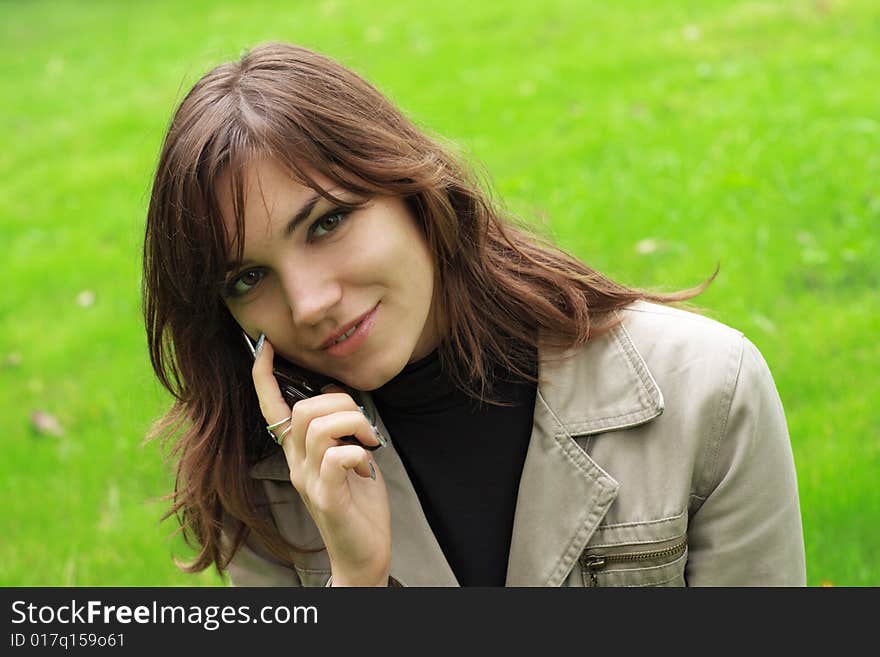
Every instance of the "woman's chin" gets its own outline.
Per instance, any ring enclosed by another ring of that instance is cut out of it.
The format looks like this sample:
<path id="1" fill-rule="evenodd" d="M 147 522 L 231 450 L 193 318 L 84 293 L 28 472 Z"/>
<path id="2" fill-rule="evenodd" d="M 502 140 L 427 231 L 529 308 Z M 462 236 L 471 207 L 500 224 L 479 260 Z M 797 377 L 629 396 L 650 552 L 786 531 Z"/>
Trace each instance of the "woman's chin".
<path id="1" fill-rule="evenodd" d="M 370 392 L 380 387 L 389 381 L 391 377 L 384 377 L 373 375 L 372 376 L 350 377 L 346 377 L 346 379 L 340 379 L 341 382 L 353 389 L 364 392 Z"/>
<path id="2" fill-rule="evenodd" d="M 337 379 L 353 389 L 365 392 L 370 392 L 379 388 L 388 382 L 402 370 L 406 363 L 404 361 L 399 367 L 384 365 L 375 365 L 365 372 L 358 372 L 342 375 Z"/>

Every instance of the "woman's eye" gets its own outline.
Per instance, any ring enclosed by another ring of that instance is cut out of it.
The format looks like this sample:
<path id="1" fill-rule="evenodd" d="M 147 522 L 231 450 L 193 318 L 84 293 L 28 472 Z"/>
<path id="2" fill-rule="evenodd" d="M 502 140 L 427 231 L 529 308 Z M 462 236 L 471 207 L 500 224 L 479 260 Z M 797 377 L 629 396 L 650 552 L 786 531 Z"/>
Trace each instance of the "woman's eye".
<path id="1" fill-rule="evenodd" d="M 320 237 L 335 230 L 344 220 L 349 212 L 341 210 L 337 210 L 324 216 L 315 221 L 310 230 L 310 237 Z"/>
<path id="2" fill-rule="evenodd" d="M 236 297 L 244 295 L 252 289 L 265 275 L 261 270 L 254 269 L 243 272 L 239 275 L 228 284 L 226 292 L 228 296 Z"/>

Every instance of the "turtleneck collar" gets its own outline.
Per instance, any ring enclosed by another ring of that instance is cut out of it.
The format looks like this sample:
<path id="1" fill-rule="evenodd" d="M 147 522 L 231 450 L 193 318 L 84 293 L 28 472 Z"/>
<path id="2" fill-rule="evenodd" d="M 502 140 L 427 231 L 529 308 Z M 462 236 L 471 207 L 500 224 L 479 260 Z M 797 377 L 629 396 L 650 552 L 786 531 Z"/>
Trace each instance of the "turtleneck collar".
<path id="1" fill-rule="evenodd" d="M 437 348 L 425 357 L 407 364 L 395 377 L 371 393 L 373 398 L 381 408 L 403 413 L 425 413 L 440 412 L 457 406 L 459 402 L 467 402 L 467 396 L 458 389 L 441 365 L 439 350 Z"/>
<path id="2" fill-rule="evenodd" d="M 420 414 L 443 413 L 458 409 L 468 412 L 474 412 L 481 406 L 479 402 L 468 395 L 456 385 L 449 374 L 441 365 L 439 347 L 423 358 L 407 364 L 395 377 L 371 393 L 374 400 L 383 416 L 389 411 L 404 414 Z M 524 385 L 528 388 L 535 388 L 524 381 L 513 379 L 507 371 L 496 364 L 491 367 L 495 386 L 494 393 L 500 400 L 515 401 L 523 394 L 521 390 Z M 531 372 L 537 374 L 537 364 L 533 361 Z"/>

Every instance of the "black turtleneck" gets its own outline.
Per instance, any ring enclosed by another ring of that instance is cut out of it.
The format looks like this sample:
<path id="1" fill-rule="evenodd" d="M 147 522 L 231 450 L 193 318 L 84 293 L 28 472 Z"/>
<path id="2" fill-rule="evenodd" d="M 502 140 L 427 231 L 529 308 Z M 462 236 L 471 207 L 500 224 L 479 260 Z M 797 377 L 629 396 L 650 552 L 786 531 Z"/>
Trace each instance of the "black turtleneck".
<path id="1" fill-rule="evenodd" d="M 409 364 L 393 379 L 371 394 L 416 491 L 429 523 L 460 584 L 464 586 L 503 586 L 505 582 L 517 492 L 532 427 L 536 386 L 525 381 L 516 381 L 504 370 L 496 368 L 494 398 L 513 403 L 504 407 L 478 403 L 456 387 L 441 366 L 439 352 L 435 351 L 425 358 Z"/>

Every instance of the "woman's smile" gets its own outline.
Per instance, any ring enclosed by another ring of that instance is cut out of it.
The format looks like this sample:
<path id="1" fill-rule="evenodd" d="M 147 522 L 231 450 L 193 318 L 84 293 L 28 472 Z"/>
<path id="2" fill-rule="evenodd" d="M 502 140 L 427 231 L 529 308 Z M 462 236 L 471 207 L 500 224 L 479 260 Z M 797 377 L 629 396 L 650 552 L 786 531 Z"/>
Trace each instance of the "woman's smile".
<path id="1" fill-rule="evenodd" d="M 329 338 L 322 346 L 328 355 L 337 358 L 344 358 L 349 356 L 362 346 L 367 339 L 375 322 L 380 303 L 336 337 Z"/>

